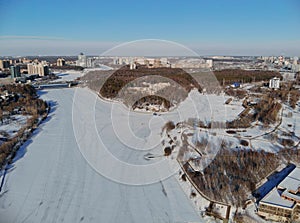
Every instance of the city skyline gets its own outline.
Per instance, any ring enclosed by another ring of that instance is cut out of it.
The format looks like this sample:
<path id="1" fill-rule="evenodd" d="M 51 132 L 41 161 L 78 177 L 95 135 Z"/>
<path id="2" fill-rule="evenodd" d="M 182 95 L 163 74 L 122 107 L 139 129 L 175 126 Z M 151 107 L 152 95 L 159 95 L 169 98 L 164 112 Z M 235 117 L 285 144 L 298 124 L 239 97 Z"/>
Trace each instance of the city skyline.
<path id="1" fill-rule="evenodd" d="M 176 1 L 153 2 L 147 1 L 132 2 L 114 1 L 113 3 L 107 2 L 89 1 L 84 3 L 77 1 L 70 3 L 66 1 L 59 1 L 43 2 L 34 0 L 26 1 L 12 1 L 8 2 L 0 1 L 1 22 L 0 35 L 1 56 L 8 55 L 16 56 L 29 55 L 75 55 L 82 51 L 88 54 L 100 55 L 106 50 L 125 42 L 143 39 L 160 39 L 174 41 L 189 47 L 200 55 L 275 55 L 300 56 L 300 31 L 297 27 L 300 21 L 300 3 L 294 0 L 284 1 L 249 1 L 245 2 L 229 1 L 216 2 L 200 1 L 194 1 L 183 5 Z M 24 25 L 23 21 L 28 21 Z"/>

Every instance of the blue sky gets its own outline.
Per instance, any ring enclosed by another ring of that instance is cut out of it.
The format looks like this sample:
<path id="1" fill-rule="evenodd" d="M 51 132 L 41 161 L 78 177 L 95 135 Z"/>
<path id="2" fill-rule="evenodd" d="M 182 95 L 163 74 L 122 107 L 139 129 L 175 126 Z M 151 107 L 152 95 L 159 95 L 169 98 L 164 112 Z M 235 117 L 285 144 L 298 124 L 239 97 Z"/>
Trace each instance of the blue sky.
<path id="1" fill-rule="evenodd" d="M 8 1 L 0 0 L 0 54 L 14 55 L 23 54 L 76 54 L 80 51 L 85 51 L 89 54 L 99 54 L 104 50 L 119 43 L 141 39 L 161 39 L 174 41 L 188 46 L 201 54 L 229 54 L 244 55 L 275 54 L 300 55 L 300 1 L 294 0 L 257 0 L 247 1 L 243 0 L 193 1 L 186 3 L 182 1 L 123 1 L 119 0 L 109 1 L 75 0 L 71 1 L 61 0 L 12 0 Z"/>

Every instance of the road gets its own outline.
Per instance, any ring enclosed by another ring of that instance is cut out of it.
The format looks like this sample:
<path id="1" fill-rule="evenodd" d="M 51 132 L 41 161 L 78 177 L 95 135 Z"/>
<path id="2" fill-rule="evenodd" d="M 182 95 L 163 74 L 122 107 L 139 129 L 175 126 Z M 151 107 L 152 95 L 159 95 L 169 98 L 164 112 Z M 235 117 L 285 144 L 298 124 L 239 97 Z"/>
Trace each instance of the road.
<path id="1" fill-rule="evenodd" d="M 103 176 L 93 169 L 83 157 L 79 149 L 74 135 L 72 117 L 72 108 L 75 89 L 53 89 L 41 92 L 41 98 L 50 102 L 52 106 L 52 110 L 45 122 L 41 124 L 34 134 L 19 151 L 13 165 L 8 172 L 0 197 L 0 223 L 48 223 L 65 222 L 69 223 L 80 222 L 103 222 L 108 223 L 125 222 L 204 222 L 196 212 L 191 202 L 185 195 L 174 177 L 168 178 L 160 182 L 146 185 L 134 186 L 115 182 Z M 107 122 L 106 110 L 107 104 L 98 100 L 97 105 L 99 111 L 97 115 L 97 128 L 101 130 L 101 134 L 105 135 L 105 127 L 100 125 Z M 126 157 L 131 161 L 126 150 L 111 151 L 121 157 Z M 82 92 L 86 94 L 92 94 L 83 89 Z M 111 165 L 111 169 L 118 168 Z M 141 160 L 136 162 L 146 162 Z"/>

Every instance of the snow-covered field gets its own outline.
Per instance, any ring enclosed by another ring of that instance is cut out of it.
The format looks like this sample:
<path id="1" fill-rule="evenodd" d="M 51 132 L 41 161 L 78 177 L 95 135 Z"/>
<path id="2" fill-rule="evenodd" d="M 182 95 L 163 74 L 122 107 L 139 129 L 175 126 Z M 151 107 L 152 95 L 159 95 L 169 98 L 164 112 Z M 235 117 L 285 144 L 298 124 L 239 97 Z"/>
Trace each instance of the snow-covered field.
<path id="1" fill-rule="evenodd" d="M 118 183 L 107 178 L 95 171 L 83 157 L 78 147 L 77 141 L 90 146 L 98 145 L 92 141 L 85 142 L 92 139 L 88 136 L 91 132 L 85 132 L 89 127 L 88 111 L 82 108 L 94 103 L 95 94 L 85 89 L 79 89 L 75 96 L 80 96 L 82 100 L 75 103 L 74 107 L 80 120 L 81 128 L 75 128 L 72 123 L 72 106 L 75 89 L 61 89 L 59 90 L 49 90 L 41 94 L 41 98 L 48 101 L 53 105 L 47 121 L 40 125 L 32 138 L 25 143 L 20 149 L 13 167 L 8 172 L 3 189 L 0 195 L 0 223 L 21 222 L 27 223 L 68 222 L 204 222 L 194 208 L 191 201 L 185 195 L 174 176 L 152 184 L 136 186 Z M 168 116 L 155 118 L 151 115 L 147 114 L 129 113 L 128 119 L 131 126 L 137 126 L 136 135 L 142 138 L 149 135 L 151 143 L 133 138 L 123 142 L 114 135 L 111 135 L 113 128 L 110 109 L 113 103 L 101 101 L 97 98 L 95 107 L 94 124 L 109 151 L 118 158 L 129 163 L 147 165 L 149 161 L 142 158 L 147 151 L 134 150 L 128 151 L 128 145 L 139 146 L 150 146 L 157 137 L 160 128 L 164 121 L 172 117 L 179 117 L 175 111 Z M 119 115 L 127 115 L 125 106 L 117 105 L 114 111 L 116 127 L 124 125 L 125 121 Z M 125 169 L 120 169 L 111 162 L 109 168 L 125 178 L 141 178 L 133 175 Z M 93 157 L 99 161 L 105 161 L 105 157 Z M 81 135 L 80 139 L 75 139 L 74 133 Z M 156 143 L 153 149 L 158 152 Z M 159 169 L 153 171 L 159 174 Z M 101 146 L 98 150 L 104 150 Z"/>
<path id="2" fill-rule="evenodd" d="M 218 122 L 224 122 L 227 120 L 232 120 L 236 118 L 240 112 L 241 112 L 245 109 L 242 106 L 242 101 L 233 100 L 229 105 L 225 105 L 225 101 L 231 97 L 225 95 L 207 94 L 201 94 L 196 90 L 192 90 L 189 94 L 187 99 L 180 103 L 178 107 L 175 110 L 180 117 L 181 118 L 177 121 L 182 120 L 186 120 L 189 118 L 198 118 L 206 123 L 211 121 Z"/>

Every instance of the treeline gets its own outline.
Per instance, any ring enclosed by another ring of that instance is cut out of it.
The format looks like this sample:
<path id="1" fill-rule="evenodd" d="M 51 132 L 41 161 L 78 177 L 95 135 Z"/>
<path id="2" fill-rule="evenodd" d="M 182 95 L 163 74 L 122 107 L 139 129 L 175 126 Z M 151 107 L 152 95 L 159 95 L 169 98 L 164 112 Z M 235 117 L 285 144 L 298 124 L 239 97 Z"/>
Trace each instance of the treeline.
<path id="1" fill-rule="evenodd" d="M 0 88 L 0 94 L 6 93 L 13 95 L 10 100 L 2 100 L 0 103 L 0 119 L 4 118 L 3 116 L 3 112 L 9 113 L 10 114 L 14 112 L 18 112 L 19 114 L 28 115 L 43 115 L 47 108 L 47 103 L 42 100 L 38 98 L 37 99 L 36 91 L 34 87 L 30 85 L 17 85 L 11 84 L 9 85 L 5 85 Z"/>
<path id="2" fill-rule="evenodd" d="M 238 98 L 238 99 L 242 99 L 247 96 L 247 91 L 242 89 L 234 89 L 230 88 L 225 90 L 226 95 Z"/>
<path id="3" fill-rule="evenodd" d="M 212 162 L 204 169 L 203 173 L 193 170 L 187 162 L 184 166 L 188 174 L 200 191 L 202 191 L 205 195 L 214 200 L 224 202 L 238 206 L 242 206 L 248 198 L 249 193 L 255 190 L 256 185 L 259 181 L 267 176 L 277 168 L 281 159 L 275 154 L 262 151 L 246 150 L 237 150 L 237 151 L 225 149 L 221 149 Z"/>
<path id="4" fill-rule="evenodd" d="M 235 119 L 231 121 L 227 121 L 226 124 L 226 128 L 246 128 L 250 127 L 252 122 L 259 121 L 264 125 L 267 126 L 271 124 L 273 124 L 277 122 L 279 117 L 279 113 L 282 107 L 281 103 L 273 97 L 272 96 L 273 91 L 271 93 L 263 96 L 259 102 L 251 107 L 246 107 L 244 111 Z M 253 112 L 249 112 L 252 110 L 253 108 Z"/>
<path id="5" fill-rule="evenodd" d="M 1 123 L 3 123 L 3 120 L 10 120 L 10 116 L 17 114 L 30 116 L 27 120 L 26 125 L 21 128 L 13 137 L 9 137 L 6 133 L 7 137 L 4 141 L 2 140 L 0 147 L 0 169 L 8 162 L 12 160 L 19 147 L 23 142 L 27 140 L 31 133 L 37 126 L 39 119 L 44 119 L 47 115 L 48 107 L 47 103 L 37 97 L 36 90 L 30 85 L 5 85 L 0 88 L 0 95 L 7 95 L 7 99 L 1 100 L 0 105 L 0 115 Z"/>
<path id="6" fill-rule="evenodd" d="M 19 148 L 29 137 L 32 131 L 37 127 L 38 121 L 39 116 L 32 116 L 32 117 L 28 119 L 26 125 L 21 128 L 15 136 L 2 143 L 0 146 L 0 171 L 6 163 L 10 163 L 13 159 L 16 153 Z"/>
<path id="7" fill-rule="evenodd" d="M 300 152 L 299 148 L 296 148 L 299 146 L 300 140 L 297 145 L 293 148 L 285 148 L 279 151 L 278 154 L 278 155 L 284 159 L 288 162 L 296 163 L 300 163 Z"/>
<path id="8" fill-rule="evenodd" d="M 280 103 L 269 96 L 265 96 L 267 97 L 262 97 L 262 98 L 256 106 L 255 104 L 255 108 L 254 119 L 259 121 L 267 125 L 270 124 L 274 123 L 277 121 L 279 112 L 282 107 L 281 103 Z"/>
<path id="9" fill-rule="evenodd" d="M 275 98 L 280 100 L 283 102 L 287 103 L 293 108 L 295 108 L 297 103 L 300 99 L 300 94 L 299 90 L 294 88 L 292 83 L 287 83 L 289 84 L 286 84 L 279 89 L 275 91 L 273 91 L 269 93 L 269 97 L 275 99 Z"/>
<path id="10" fill-rule="evenodd" d="M 15 93 L 23 95 L 30 95 L 28 96 L 32 97 L 36 96 L 36 90 L 30 85 L 22 85 L 8 84 L 10 85 L 5 85 L 0 87 L 0 93 L 7 91 L 9 93 Z"/>
<path id="11" fill-rule="evenodd" d="M 274 77 L 281 77 L 280 73 L 275 71 L 254 70 L 231 69 L 230 69 L 226 69 L 222 70 L 214 71 L 214 73 L 217 79 L 221 85 L 229 85 L 235 82 L 246 83 L 256 82 L 261 81 L 267 81 Z"/>

